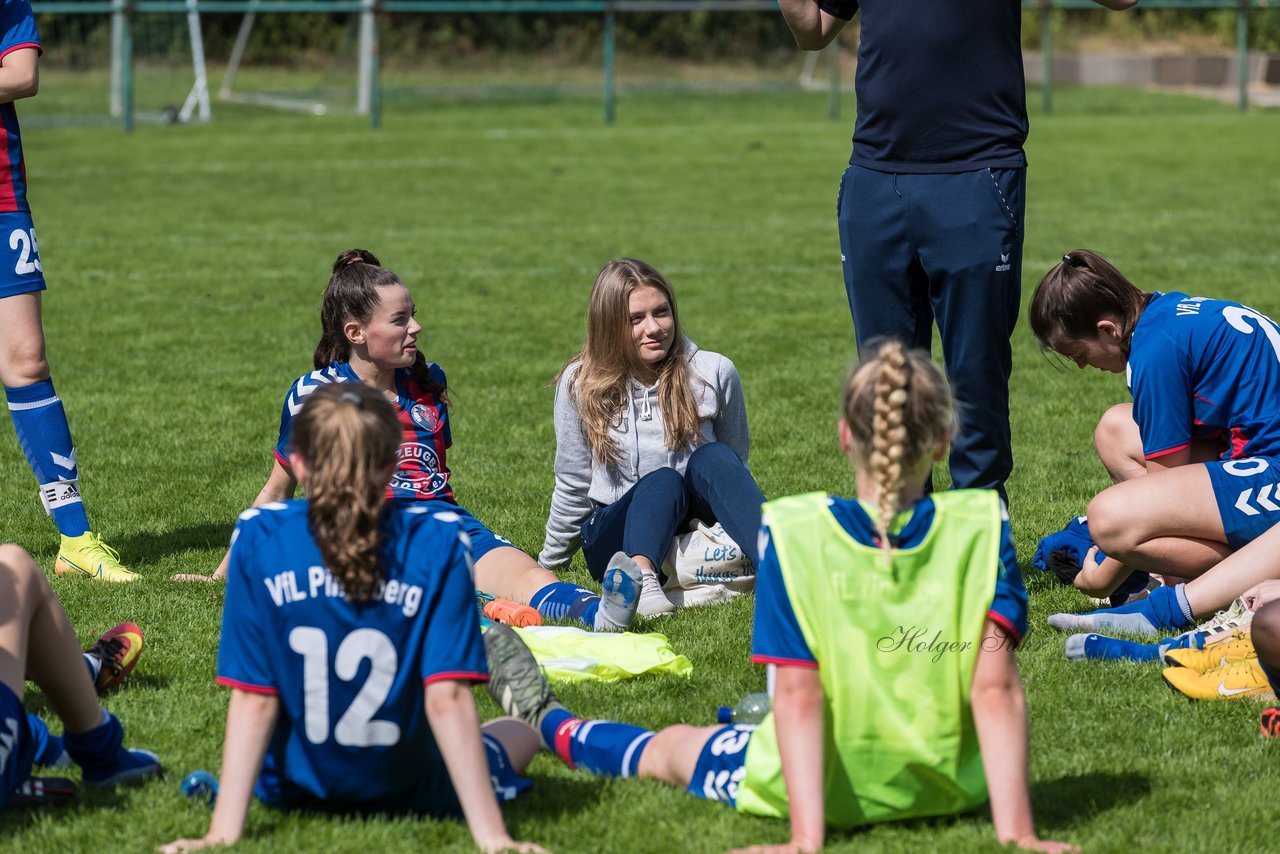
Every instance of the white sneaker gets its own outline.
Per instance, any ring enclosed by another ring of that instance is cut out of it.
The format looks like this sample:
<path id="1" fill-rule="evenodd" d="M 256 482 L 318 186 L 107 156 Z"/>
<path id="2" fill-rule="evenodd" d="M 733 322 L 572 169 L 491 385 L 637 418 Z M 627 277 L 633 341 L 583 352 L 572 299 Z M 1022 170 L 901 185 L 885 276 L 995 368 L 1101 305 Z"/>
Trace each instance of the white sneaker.
<path id="1" fill-rule="evenodd" d="M 595 632 L 624 632 L 629 628 L 636 616 L 642 582 L 642 571 L 629 556 L 620 551 L 612 557 L 602 578 L 601 602 L 598 608 L 593 627 Z"/>
<path id="2" fill-rule="evenodd" d="M 1254 613 L 1246 607 L 1242 598 L 1238 598 L 1226 609 L 1219 612 L 1210 619 L 1196 627 L 1193 632 L 1205 632 L 1204 646 L 1211 645 L 1219 641 L 1229 639 L 1234 634 L 1241 631 L 1248 631 Z"/>
<path id="3" fill-rule="evenodd" d="M 666 616 L 672 614 L 678 609 L 666 596 L 655 571 L 651 570 L 642 570 L 642 582 L 637 611 L 639 615 L 646 617 L 653 617 Z"/>

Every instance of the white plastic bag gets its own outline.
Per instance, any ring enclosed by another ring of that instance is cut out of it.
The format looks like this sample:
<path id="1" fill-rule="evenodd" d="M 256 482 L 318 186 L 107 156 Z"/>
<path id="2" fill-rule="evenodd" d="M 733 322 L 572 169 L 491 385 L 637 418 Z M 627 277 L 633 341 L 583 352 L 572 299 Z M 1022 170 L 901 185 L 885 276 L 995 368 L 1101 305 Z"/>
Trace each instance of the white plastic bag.
<path id="1" fill-rule="evenodd" d="M 663 590 L 669 600 L 678 607 L 718 604 L 755 589 L 755 567 L 719 523 L 709 526 L 697 520 L 691 520 L 689 531 L 676 536 L 663 562 L 662 570 L 667 577 Z"/>

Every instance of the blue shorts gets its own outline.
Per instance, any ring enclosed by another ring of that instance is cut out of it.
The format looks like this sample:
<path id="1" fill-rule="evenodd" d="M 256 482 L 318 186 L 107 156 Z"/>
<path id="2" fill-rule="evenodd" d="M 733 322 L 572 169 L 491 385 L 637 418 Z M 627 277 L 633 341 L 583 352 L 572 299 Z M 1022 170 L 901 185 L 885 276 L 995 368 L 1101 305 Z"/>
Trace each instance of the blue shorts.
<path id="1" fill-rule="evenodd" d="M 500 805 L 514 800 L 521 794 L 532 788 L 532 781 L 518 775 L 511 764 L 508 754 L 498 741 L 492 735 L 481 733 L 490 772 L 491 782 Z"/>
<path id="2" fill-rule="evenodd" d="M 691 794 L 697 797 L 721 802 L 731 807 L 735 807 L 738 788 L 745 776 L 745 762 L 749 743 L 756 724 L 731 724 L 716 731 L 708 741 L 700 754 L 687 790 Z"/>
<path id="3" fill-rule="evenodd" d="M 43 274 L 43 266 L 39 256 L 31 214 L 27 212 L 0 213 L 0 298 L 44 290 L 46 286 Z"/>
<path id="4" fill-rule="evenodd" d="M 376 797 L 357 801 L 336 801 L 319 799 L 315 793 L 281 777 L 270 753 L 266 756 L 271 767 L 265 765 L 255 785 L 255 795 L 264 803 L 274 808 L 328 813 L 377 814 L 394 815 L 417 814 L 443 818 L 465 819 L 462 807 L 441 759 L 438 774 L 422 776 L 404 786 L 388 791 L 383 788 Z M 493 736 L 481 733 L 490 779 L 497 801 L 500 805 L 513 800 L 533 787 L 532 781 L 517 774 L 505 750 Z"/>
<path id="5" fill-rule="evenodd" d="M 444 499 L 431 499 L 426 501 L 414 502 L 412 506 L 426 506 L 433 512 L 450 512 L 456 514 L 462 529 L 469 537 L 473 562 L 478 560 L 489 552 L 501 547 L 515 547 L 510 541 L 491 531 L 470 512 L 458 505 Z"/>
<path id="6" fill-rule="evenodd" d="M 10 796 L 30 777 L 35 753 L 35 747 L 30 730 L 26 711 L 15 693 L 6 685 L 0 682 L 0 808 L 4 805 Z"/>
<path id="7" fill-rule="evenodd" d="M 1280 458 L 1259 456 L 1228 461 L 1205 463 L 1228 543 L 1234 549 L 1239 549 L 1259 536 L 1280 521 Z"/>

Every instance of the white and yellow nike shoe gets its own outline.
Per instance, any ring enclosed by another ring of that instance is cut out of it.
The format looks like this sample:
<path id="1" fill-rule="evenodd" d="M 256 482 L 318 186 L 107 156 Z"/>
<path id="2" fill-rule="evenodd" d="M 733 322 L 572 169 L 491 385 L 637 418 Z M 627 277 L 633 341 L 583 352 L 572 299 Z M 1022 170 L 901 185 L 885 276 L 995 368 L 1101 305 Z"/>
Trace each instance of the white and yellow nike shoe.
<path id="1" fill-rule="evenodd" d="M 1241 699 L 1246 698 L 1265 700 L 1271 699 L 1275 696 L 1267 678 L 1256 657 L 1221 668 L 1201 673 L 1187 667 L 1166 667 L 1162 674 L 1164 681 L 1174 690 L 1193 700 Z"/>
<path id="2" fill-rule="evenodd" d="M 140 576 L 120 564 L 118 553 L 90 531 L 76 537 L 63 536 L 54 571 L 59 575 L 78 575 L 105 582 L 126 583 L 138 580 Z"/>

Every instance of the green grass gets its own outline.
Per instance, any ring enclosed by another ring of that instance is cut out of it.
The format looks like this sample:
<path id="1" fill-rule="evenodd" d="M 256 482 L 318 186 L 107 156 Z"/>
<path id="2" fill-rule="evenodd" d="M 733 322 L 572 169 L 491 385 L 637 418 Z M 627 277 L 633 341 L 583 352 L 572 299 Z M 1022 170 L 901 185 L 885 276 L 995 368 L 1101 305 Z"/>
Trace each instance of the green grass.
<path id="1" fill-rule="evenodd" d="M 318 327 L 318 302 L 333 256 L 349 246 L 369 246 L 410 285 L 426 328 L 424 350 L 450 372 L 456 445 L 450 459 L 462 503 L 528 551 L 539 549 L 550 490 L 554 442 L 548 381 L 579 343 L 587 293 L 599 264 L 622 253 L 652 260 L 674 280 L 687 330 L 701 346 L 729 354 L 742 372 L 754 436 L 752 464 L 766 495 L 852 488 L 833 436 L 840 381 L 851 359 L 852 334 L 839 268 L 833 210 L 852 120 L 826 121 L 824 96 L 798 93 L 676 98 L 639 93 L 621 101 L 617 126 L 601 126 L 598 101 L 396 104 L 376 134 L 355 117 L 304 118 L 221 106 L 212 126 L 142 127 L 129 139 L 112 128 L 38 129 L 25 134 L 32 196 L 48 278 L 44 320 L 56 383 L 71 416 L 91 518 L 146 581 L 124 589 L 53 579 L 84 640 L 125 618 L 146 628 L 148 649 L 134 681 L 106 701 L 126 724 L 130 743 L 158 750 L 170 771 L 167 780 L 110 795 L 83 795 L 69 809 L 3 816 L 0 848 L 15 851 L 139 851 L 205 830 L 209 814 L 177 792 L 183 771 L 218 767 L 227 694 L 213 685 L 222 593 L 166 581 L 171 572 L 213 570 L 237 513 L 254 498 L 269 469 L 281 399 L 293 378 L 309 367 Z M 1052 117 L 1033 116 L 1024 290 L 1068 248 L 1100 249 L 1141 286 L 1235 298 L 1278 316 L 1280 113 L 1247 114 L 1193 99 L 1062 88 Z M 1033 630 L 1019 655 L 1032 715 L 1032 794 L 1041 832 L 1098 850 L 1264 850 L 1274 836 L 1274 748 L 1258 739 L 1254 703 L 1191 705 L 1164 690 L 1155 667 L 1067 664 L 1045 614 L 1086 605 L 1080 596 L 1031 577 Z M 536 791 L 505 811 L 514 833 L 561 851 L 707 851 L 787 837 L 786 823 L 747 818 L 649 782 L 596 781 L 543 756 L 530 768 Z M 1096 417 L 1127 394 L 1119 377 L 1061 370 L 1040 356 L 1024 326 L 1015 335 L 1013 521 L 1024 563 L 1040 536 L 1059 527 L 1107 482 L 1089 444 Z M 571 708 L 655 726 L 712 722 L 715 707 L 761 687 L 764 674 L 747 662 L 751 601 L 677 615 L 659 626 L 695 664 L 693 677 L 563 689 Z M 462 824 L 286 815 L 253 807 L 244 851 L 466 849 L 470 840 Z M 994 850 L 990 818 L 981 815 L 832 835 L 832 851 Z M 57 544 L 11 430 L 0 431 L 2 538 L 22 543 L 49 567 Z M 24 117 L 56 91 L 53 76 Z"/>

